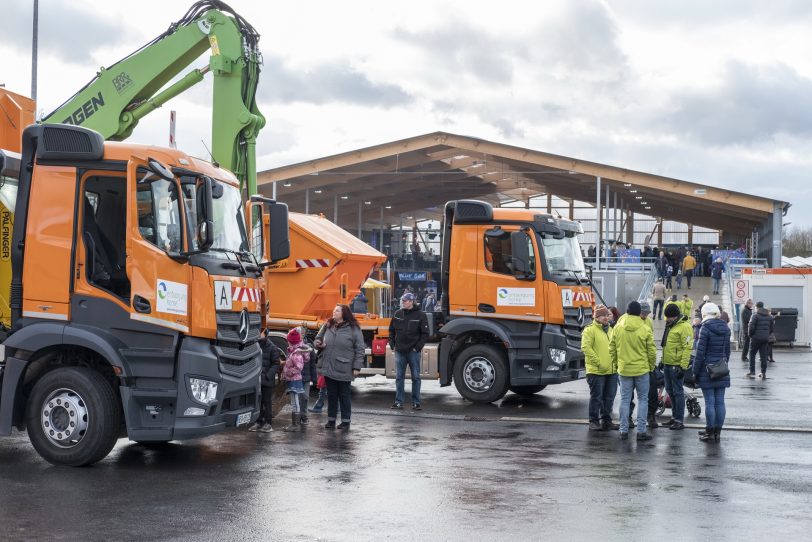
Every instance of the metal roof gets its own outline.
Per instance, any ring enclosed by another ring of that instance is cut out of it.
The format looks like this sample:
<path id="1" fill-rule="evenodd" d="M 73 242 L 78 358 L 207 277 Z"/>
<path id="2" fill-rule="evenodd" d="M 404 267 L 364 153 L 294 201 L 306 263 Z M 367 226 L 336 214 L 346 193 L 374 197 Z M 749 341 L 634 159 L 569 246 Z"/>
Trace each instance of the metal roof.
<path id="1" fill-rule="evenodd" d="M 788 203 L 716 187 L 548 153 L 445 132 L 437 132 L 266 170 L 257 175 L 262 194 L 271 195 L 271 183 L 277 181 L 277 199 L 288 204 L 293 211 L 305 211 L 305 190 L 309 191 L 309 213 L 322 213 L 331 218 L 337 201 L 339 224 L 349 229 L 357 227 L 359 202 L 364 224 L 377 227 L 383 209 L 385 224 L 397 224 L 405 214 L 417 219 L 440 219 L 444 202 L 454 199 L 482 199 L 495 205 L 514 200 L 523 201 L 542 194 L 552 194 L 563 199 L 596 202 L 596 176 L 602 177 L 602 192 L 609 184 L 611 192 L 620 194 L 623 208 L 629 208 L 635 213 L 747 235 L 766 221 L 776 208 L 787 209 Z"/>

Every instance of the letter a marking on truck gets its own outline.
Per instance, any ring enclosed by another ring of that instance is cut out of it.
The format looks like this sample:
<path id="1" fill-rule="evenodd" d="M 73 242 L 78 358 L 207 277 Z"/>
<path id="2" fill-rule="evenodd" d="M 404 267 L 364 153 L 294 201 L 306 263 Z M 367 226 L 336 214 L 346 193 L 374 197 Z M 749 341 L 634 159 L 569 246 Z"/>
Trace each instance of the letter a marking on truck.
<path id="1" fill-rule="evenodd" d="M 215 281 L 215 306 L 216 310 L 232 310 L 232 286 L 230 281 Z"/>

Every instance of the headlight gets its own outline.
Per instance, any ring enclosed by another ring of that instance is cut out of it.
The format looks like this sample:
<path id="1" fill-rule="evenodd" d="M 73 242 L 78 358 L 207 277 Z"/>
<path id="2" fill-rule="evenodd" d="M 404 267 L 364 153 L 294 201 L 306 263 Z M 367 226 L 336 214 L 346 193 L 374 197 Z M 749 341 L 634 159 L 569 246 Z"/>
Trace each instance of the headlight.
<path id="1" fill-rule="evenodd" d="M 193 398 L 197 401 L 205 404 L 209 404 L 215 401 L 218 387 L 218 383 L 213 381 L 196 378 L 189 378 L 190 387 L 192 392 Z"/>
<path id="2" fill-rule="evenodd" d="M 557 348 L 552 348 L 551 346 L 548 350 L 551 360 L 556 364 L 563 367 L 566 363 L 566 350 Z"/>

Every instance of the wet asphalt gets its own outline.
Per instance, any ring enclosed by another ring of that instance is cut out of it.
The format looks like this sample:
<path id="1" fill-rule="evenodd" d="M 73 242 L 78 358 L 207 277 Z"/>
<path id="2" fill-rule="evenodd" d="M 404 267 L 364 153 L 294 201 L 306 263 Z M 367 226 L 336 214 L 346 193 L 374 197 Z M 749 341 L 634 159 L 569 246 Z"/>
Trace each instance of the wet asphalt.
<path id="1" fill-rule="evenodd" d="M 278 430 L 267 435 L 235 430 L 204 439 L 152 447 L 121 441 L 106 459 L 89 468 L 54 467 L 40 459 L 21 432 L 0 442 L 0 540 L 540 540 L 636 540 L 651 536 L 685 540 L 713 537 L 742 540 L 770 537 L 805 540 L 812 526 L 812 353 L 778 350 L 767 381 L 746 379 L 733 362 L 734 380 L 727 399 L 728 418 L 721 444 L 699 443 L 695 429 L 676 432 L 660 428 L 651 442 L 620 441 L 617 432 L 588 433 L 585 424 L 587 397 L 585 381 L 551 387 L 528 400 L 511 394 L 497 405 L 473 405 L 462 400 L 453 388 L 439 388 L 435 382 L 423 383 L 423 412 L 391 412 L 394 384 L 378 377 L 354 383 L 353 426 L 347 433 L 321 428 L 324 415 L 311 415 L 312 424 L 302 433 L 283 433 L 284 414 L 274 423 Z M 702 427 L 704 418 L 692 421 Z"/>

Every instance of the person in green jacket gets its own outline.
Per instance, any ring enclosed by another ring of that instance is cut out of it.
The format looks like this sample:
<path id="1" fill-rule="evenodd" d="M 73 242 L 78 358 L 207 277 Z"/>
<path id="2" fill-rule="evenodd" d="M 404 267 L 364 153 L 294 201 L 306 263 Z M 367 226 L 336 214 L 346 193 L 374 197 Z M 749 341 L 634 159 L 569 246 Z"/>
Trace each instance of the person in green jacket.
<path id="1" fill-rule="evenodd" d="M 617 375 L 609 350 L 609 345 L 614 330 L 609 324 L 612 315 L 609 309 L 602 305 L 596 306 L 592 323 L 584 329 L 582 336 L 581 347 L 586 359 L 586 377 L 590 392 L 589 409 L 589 431 L 617 430 L 619 425 L 612 422 L 611 418 L 613 405 L 618 386 Z"/>
<path id="2" fill-rule="evenodd" d="M 681 301 L 681 312 L 683 316 L 691 317 L 693 313 L 693 307 L 694 303 L 689 297 L 687 293 L 683 294 L 683 298 Z"/>
<path id="3" fill-rule="evenodd" d="M 610 343 L 610 355 L 619 375 L 621 391 L 620 418 L 620 437 L 625 441 L 628 437 L 630 404 L 632 395 L 636 390 L 639 403 L 637 414 L 637 441 L 651 440 L 651 435 L 646 431 L 649 384 L 649 373 L 654 369 L 656 362 L 656 350 L 650 327 L 640 318 L 641 308 L 639 301 L 631 301 L 627 308 L 626 315 L 615 327 Z"/>
<path id="4" fill-rule="evenodd" d="M 672 419 L 665 423 L 672 430 L 684 430 L 684 421 L 685 399 L 683 384 L 684 375 L 689 366 L 694 339 L 693 334 L 693 328 L 688 317 L 682 313 L 673 305 L 665 309 L 666 325 L 662 340 L 662 360 L 665 379 L 665 388 L 671 400 Z"/>

